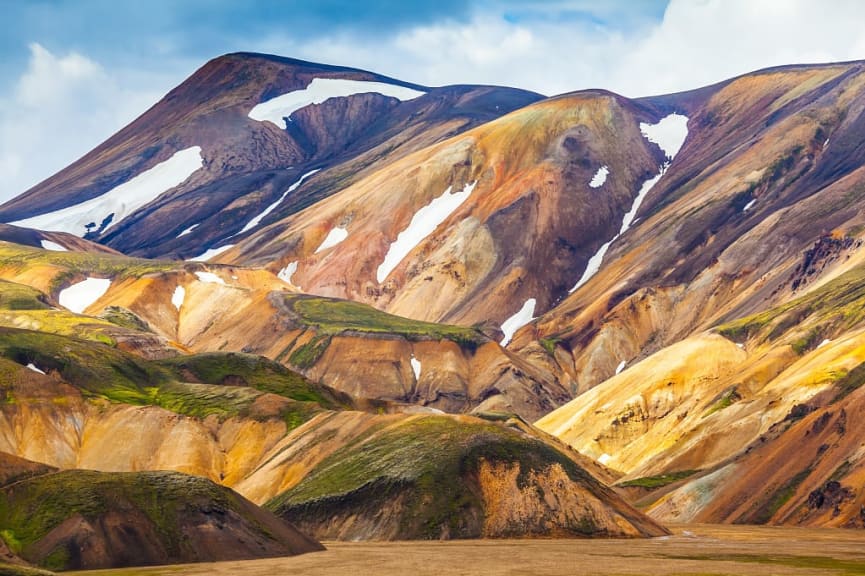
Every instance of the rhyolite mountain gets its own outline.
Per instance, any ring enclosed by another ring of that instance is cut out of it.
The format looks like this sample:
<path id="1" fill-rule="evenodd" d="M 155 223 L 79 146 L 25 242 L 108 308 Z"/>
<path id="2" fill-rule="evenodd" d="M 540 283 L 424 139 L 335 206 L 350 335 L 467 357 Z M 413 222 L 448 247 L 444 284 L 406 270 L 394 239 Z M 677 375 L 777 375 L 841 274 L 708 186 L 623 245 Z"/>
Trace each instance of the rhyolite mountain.
<path id="1" fill-rule="evenodd" d="M 596 89 L 547 98 L 526 92 L 493 87 L 424 87 L 364 72 L 259 55 L 234 54 L 211 61 L 148 112 L 79 161 L 0 208 L 6 243 L 0 246 L 0 275 L 12 303 L 0 317 L 6 327 L 79 338 L 152 363 L 169 383 L 148 384 L 132 404 L 177 411 L 177 385 L 238 386 L 245 391 L 196 387 L 193 418 L 280 418 L 291 425 L 253 443 L 258 455 L 280 444 L 287 472 L 266 473 L 278 460 L 252 457 L 236 469 L 209 456 L 171 455 L 171 467 L 226 483 L 320 538 L 503 536 L 515 510 L 539 510 L 537 517 L 518 516 L 526 534 L 650 534 L 658 529 L 593 482 L 610 483 L 660 521 L 757 522 L 860 526 L 863 428 L 852 418 L 861 400 L 865 279 L 865 62 L 790 66 L 759 71 L 690 92 L 633 99 Z M 282 400 L 260 399 L 236 369 L 202 373 L 176 366 L 214 353 L 249 353 L 301 373 L 320 396 L 299 415 Z M 72 433 L 57 429 L 59 436 L 0 448 L 49 465 L 116 469 L 153 468 L 156 450 L 118 457 L 102 446 L 84 456 Z M 492 512 L 482 479 L 508 479 L 516 468 L 518 481 L 506 484 L 511 504 L 560 487 L 554 498 Z M 414 513 L 447 496 L 422 490 L 443 483 L 461 493 L 446 504 L 465 515 L 419 519 Z M 115 419 L 93 415 L 93 426 L 127 426 L 129 396 L 108 394 Z M 591 483 L 593 520 L 557 514 Z M 435 452 L 437 469 L 403 459 L 444 438 L 460 446 Z M 233 423 L 223 449 L 242 444 Z M 26 367 L 32 357 L 10 352 L 12 361 Z M 312 457 L 304 442 L 326 442 Z M 203 434 L 195 450 L 215 450 Z M 96 244 L 120 253 L 93 254 Z"/>

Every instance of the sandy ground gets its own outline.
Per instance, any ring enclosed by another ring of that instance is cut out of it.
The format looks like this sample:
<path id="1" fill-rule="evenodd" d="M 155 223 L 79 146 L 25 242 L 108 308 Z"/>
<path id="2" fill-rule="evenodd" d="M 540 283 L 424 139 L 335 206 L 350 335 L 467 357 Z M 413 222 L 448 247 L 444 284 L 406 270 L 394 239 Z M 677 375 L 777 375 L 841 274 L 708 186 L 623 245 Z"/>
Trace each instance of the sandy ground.
<path id="1" fill-rule="evenodd" d="M 851 530 L 693 525 L 673 527 L 674 536 L 644 540 L 494 540 L 483 541 L 326 543 L 328 551 L 287 558 L 117 570 L 65 573 L 108 576 L 212 575 L 270 576 L 276 574 L 301 574 L 305 576 L 381 576 L 458 575 L 462 576 L 519 575 L 553 576 L 566 575 L 713 575 L 865 575 L 865 532 Z"/>

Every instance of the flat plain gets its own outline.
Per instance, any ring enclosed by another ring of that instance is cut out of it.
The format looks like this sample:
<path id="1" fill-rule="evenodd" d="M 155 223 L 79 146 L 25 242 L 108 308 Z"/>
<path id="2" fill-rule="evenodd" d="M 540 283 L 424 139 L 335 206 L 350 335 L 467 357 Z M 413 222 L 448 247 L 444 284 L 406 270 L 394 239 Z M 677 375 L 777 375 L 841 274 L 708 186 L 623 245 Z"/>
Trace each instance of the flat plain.
<path id="1" fill-rule="evenodd" d="M 187 576 L 209 575 L 268 576 L 274 574 L 302 574 L 306 576 L 385 576 L 410 575 L 511 576 L 522 575 L 545 576 L 574 575 L 727 576 L 752 575 L 865 575 L 865 532 L 855 530 L 713 525 L 672 526 L 673 536 L 641 540 L 592 539 L 474 540 L 435 542 L 326 542 L 327 551 L 286 558 L 65 573 L 92 576 Z"/>

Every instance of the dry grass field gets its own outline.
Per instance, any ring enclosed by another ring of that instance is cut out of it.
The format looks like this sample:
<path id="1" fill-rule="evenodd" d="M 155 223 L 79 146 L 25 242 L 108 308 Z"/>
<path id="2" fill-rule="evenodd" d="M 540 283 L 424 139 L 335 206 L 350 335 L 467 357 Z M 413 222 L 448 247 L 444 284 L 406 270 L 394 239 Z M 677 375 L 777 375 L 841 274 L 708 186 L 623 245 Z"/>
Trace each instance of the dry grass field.
<path id="1" fill-rule="evenodd" d="M 865 575 L 865 532 L 833 529 L 812 529 L 736 526 L 690 525 L 673 527 L 674 536 L 644 540 L 485 540 L 479 541 L 326 543 L 328 551 L 287 558 L 175 566 L 67 573 L 92 576 L 205 576 L 269 576 L 275 574 L 301 574 L 305 576 L 410 576 L 433 575 L 487 576 L 632 575 L 720 576 L 763 575 Z"/>

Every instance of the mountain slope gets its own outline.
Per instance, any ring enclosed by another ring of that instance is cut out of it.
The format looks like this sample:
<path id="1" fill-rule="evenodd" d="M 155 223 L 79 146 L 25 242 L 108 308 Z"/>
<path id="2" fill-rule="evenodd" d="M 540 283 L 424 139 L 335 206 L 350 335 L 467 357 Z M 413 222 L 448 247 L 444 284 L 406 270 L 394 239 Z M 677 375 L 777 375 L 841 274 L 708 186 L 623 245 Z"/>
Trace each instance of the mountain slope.
<path id="1" fill-rule="evenodd" d="M 324 170 L 302 191 L 286 196 L 273 215 L 290 213 L 325 196 L 374 161 L 401 155 L 538 99 L 536 94 L 503 88 L 460 86 L 433 89 L 412 85 L 359 70 L 322 65 L 271 56 L 240 53 L 220 57 L 208 63 L 146 113 L 70 167 L 0 207 L 0 219 L 34 227 L 53 225 L 78 235 L 85 234 L 123 252 L 137 255 L 193 257 L 238 233 L 303 175 L 313 169 Z M 315 92 L 307 101 L 317 102 L 293 112 L 287 126 L 249 117 L 256 106 L 289 92 L 297 93 Z M 340 95 L 345 82 L 361 83 L 346 96 L 322 101 L 329 93 Z M 379 94 L 383 86 L 402 90 L 399 98 Z M 322 97 L 311 87 L 314 80 L 325 83 Z M 63 218 L 36 216 L 64 209 Z M 329 174 L 327 167 L 343 166 Z M 125 200 L 109 200 L 122 194 Z"/>

